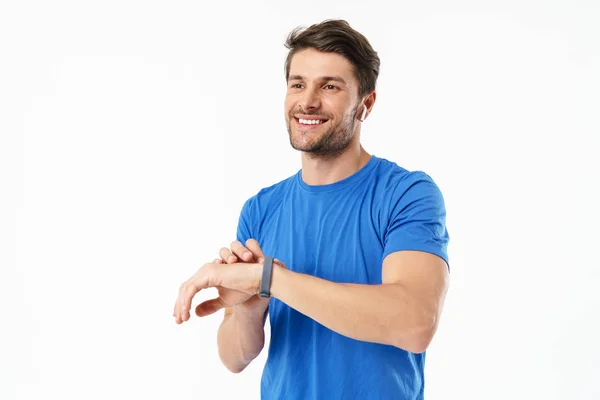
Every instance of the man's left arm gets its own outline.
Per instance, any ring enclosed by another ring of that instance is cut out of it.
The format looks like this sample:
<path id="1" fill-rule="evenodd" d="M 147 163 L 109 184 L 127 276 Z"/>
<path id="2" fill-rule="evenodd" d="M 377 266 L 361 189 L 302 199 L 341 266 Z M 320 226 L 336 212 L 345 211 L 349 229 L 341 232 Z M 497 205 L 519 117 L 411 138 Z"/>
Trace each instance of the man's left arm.
<path id="1" fill-rule="evenodd" d="M 382 269 L 382 285 L 337 283 L 312 276 L 291 271 L 274 264 L 271 286 L 271 295 L 301 313 L 340 334 L 359 340 L 395 346 L 414 353 L 424 352 L 431 341 L 438 325 L 448 287 L 449 275 L 447 264 L 442 258 L 431 253 L 420 251 L 403 250 L 391 253 L 384 259 Z"/>

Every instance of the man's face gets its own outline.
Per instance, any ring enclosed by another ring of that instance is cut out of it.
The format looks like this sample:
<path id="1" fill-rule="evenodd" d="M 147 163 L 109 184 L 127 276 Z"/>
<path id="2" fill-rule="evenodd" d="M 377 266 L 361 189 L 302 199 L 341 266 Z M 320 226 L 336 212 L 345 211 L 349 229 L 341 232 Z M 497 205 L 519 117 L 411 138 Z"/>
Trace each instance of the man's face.
<path id="1" fill-rule="evenodd" d="M 335 156 L 342 152 L 349 144 L 354 134 L 357 109 L 360 105 L 358 96 L 359 82 L 354 76 L 352 64 L 341 55 L 334 53 L 326 53 L 311 48 L 298 51 L 291 60 L 285 103 L 285 112 L 287 127 L 291 144 L 294 149 L 318 155 L 324 155 Z"/>

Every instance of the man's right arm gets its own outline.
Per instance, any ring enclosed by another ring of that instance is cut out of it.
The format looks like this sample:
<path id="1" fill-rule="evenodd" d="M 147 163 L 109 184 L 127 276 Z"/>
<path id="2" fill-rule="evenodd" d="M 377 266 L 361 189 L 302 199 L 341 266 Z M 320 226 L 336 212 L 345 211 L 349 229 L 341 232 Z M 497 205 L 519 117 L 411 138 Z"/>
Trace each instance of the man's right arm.
<path id="1" fill-rule="evenodd" d="M 222 362 L 231 372 L 238 373 L 244 370 L 250 363 L 254 359 L 258 356 L 264 347 L 265 339 L 264 326 L 268 310 L 269 299 L 263 299 L 258 296 L 246 302 L 233 307 L 228 307 L 225 309 L 224 318 L 219 328 L 217 338 L 219 355 Z"/>

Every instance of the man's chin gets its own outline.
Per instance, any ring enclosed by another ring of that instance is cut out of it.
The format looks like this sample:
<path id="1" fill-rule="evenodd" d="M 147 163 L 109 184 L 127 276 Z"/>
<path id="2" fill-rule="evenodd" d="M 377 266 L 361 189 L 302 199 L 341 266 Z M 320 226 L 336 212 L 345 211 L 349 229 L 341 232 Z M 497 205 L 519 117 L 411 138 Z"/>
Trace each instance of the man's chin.
<path id="1" fill-rule="evenodd" d="M 322 145 L 319 143 L 309 143 L 303 142 L 299 143 L 299 142 L 290 138 L 290 144 L 292 148 L 298 151 L 309 153 L 313 153 L 318 152 L 322 149 Z"/>
<path id="2" fill-rule="evenodd" d="M 318 135 L 313 135 L 312 131 L 306 132 L 292 128 L 291 132 L 288 130 L 290 142 L 290 145 L 296 150 L 304 152 L 309 153 L 321 154 L 329 136 L 327 132 L 313 132 Z"/>

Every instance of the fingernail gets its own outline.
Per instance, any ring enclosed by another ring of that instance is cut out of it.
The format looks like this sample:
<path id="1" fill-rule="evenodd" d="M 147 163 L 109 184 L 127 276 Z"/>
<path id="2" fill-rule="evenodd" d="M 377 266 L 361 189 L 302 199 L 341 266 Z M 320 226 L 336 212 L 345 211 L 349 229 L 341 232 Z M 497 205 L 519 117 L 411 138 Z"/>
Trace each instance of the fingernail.
<path id="1" fill-rule="evenodd" d="M 235 256 L 231 255 L 233 256 L 229 256 L 228 259 L 231 263 L 232 262 L 236 260 Z"/>
<path id="2" fill-rule="evenodd" d="M 260 257 L 259 260 L 260 263 L 263 263 L 264 261 L 264 257 Z"/>
<path id="3" fill-rule="evenodd" d="M 248 258 L 251 257 L 251 253 L 249 251 L 245 251 L 247 252 L 244 252 L 243 256 L 244 258 Z"/>

